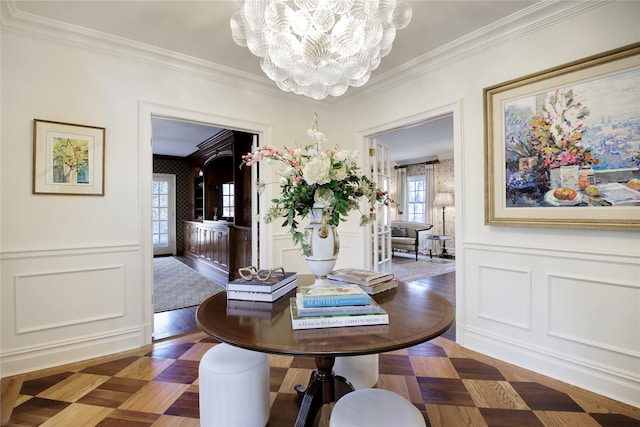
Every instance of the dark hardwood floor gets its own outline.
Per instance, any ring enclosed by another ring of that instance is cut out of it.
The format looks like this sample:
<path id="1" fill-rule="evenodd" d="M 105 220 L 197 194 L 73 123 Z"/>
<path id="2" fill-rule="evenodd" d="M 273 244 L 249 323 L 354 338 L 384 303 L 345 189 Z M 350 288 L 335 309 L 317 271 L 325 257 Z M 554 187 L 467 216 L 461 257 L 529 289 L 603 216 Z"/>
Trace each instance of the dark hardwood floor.
<path id="1" fill-rule="evenodd" d="M 195 320 L 196 306 L 154 314 L 154 328 L 153 339 L 157 341 L 193 332 L 199 330 Z M 455 306 L 455 272 L 434 276 L 414 281 L 434 291 L 439 293 L 449 300 Z M 219 283 L 225 283 L 223 279 L 209 268 L 187 257 L 181 256 L 177 256 L 176 258 L 206 277 Z M 455 321 L 446 333 L 441 336 L 455 342 Z"/>
<path id="2" fill-rule="evenodd" d="M 199 330 L 195 320 L 195 316 L 198 306 L 193 306 L 175 310 L 172 310 L 154 314 L 154 328 L 153 337 L 154 341 L 166 339 L 193 332 Z M 211 268 L 188 257 L 182 256 L 175 256 L 174 258 L 182 262 L 204 276 L 217 283 L 226 284 L 226 280 L 218 274 Z"/>
<path id="3" fill-rule="evenodd" d="M 199 330 L 198 326 L 196 325 L 195 316 L 198 306 L 193 306 L 180 309 L 163 312 L 154 314 L 154 330 L 153 337 L 154 341 L 170 338 L 180 335 L 193 332 Z"/>
<path id="4" fill-rule="evenodd" d="M 442 274 L 414 281 L 412 282 L 422 284 L 429 289 L 440 294 L 453 304 L 456 308 L 456 295 L 455 272 L 456 271 L 448 273 Z M 452 325 L 452 326 L 441 336 L 454 342 L 456 341 L 455 320 Z"/>

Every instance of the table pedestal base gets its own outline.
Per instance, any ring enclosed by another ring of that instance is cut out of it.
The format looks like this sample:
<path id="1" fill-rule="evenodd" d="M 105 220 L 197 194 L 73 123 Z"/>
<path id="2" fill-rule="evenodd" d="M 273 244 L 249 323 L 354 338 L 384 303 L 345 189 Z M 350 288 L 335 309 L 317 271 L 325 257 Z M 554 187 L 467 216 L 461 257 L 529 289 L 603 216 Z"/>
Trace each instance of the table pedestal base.
<path id="1" fill-rule="evenodd" d="M 300 409 L 295 423 L 295 427 L 311 427 L 318 412 L 323 404 L 331 403 L 336 401 L 346 394 L 354 390 L 353 386 L 342 376 L 335 375 L 332 368 L 335 362 L 335 357 L 315 357 L 317 369 L 312 373 L 309 384 L 306 388 L 301 385 L 294 386 L 300 402 Z"/>

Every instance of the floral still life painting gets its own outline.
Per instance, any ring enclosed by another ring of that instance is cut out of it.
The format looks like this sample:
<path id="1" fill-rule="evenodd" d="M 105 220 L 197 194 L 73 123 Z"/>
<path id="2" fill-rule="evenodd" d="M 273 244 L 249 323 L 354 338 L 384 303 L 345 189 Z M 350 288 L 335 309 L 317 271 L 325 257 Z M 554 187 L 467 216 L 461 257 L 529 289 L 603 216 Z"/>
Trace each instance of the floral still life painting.
<path id="1" fill-rule="evenodd" d="M 52 157 L 51 161 L 53 169 L 52 183 L 88 184 L 90 171 L 89 159 L 90 155 L 90 144 L 88 140 L 62 137 L 53 137 Z"/>
<path id="2" fill-rule="evenodd" d="M 640 43 L 485 89 L 486 149 L 486 179 L 487 201 L 485 211 L 487 223 L 595 227 L 620 228 L 633 227 L 640 218 Z M 617 220 L 630 219 L 629 223 L 622 224 Z"/>
<path id="3" fill-rule="evenodd" d="M 628 72 L 511 101 L 505 103 L 506 183 L 507 206 L 532 206 L 544 204 L 544 195 L 551 189 L 567 187 L 585 189 L 587 185 L 629 176 L 626 182 L 639 177 L 637 163 L 640 156 L 640 117 L 638 105 L 640 98 L 640 69 Z M 584 168 L 593 172 L 593 181 L 580 183 L 579 174 Z M 563 168 L 567 171 L 568 179 L 562 176 Z M 603 206 L 613 205 L 604 198 Z M 573 177 L 569 167 L 573 167 Z M 625 99 L 629 102 L 620 102 Z"/>
<path id="4" fill-rule="evenodd" d="M 97 195 L 104 196 L 104 128 L 41 120 L 35 119 L 34 124 L 34 171 L 33 194 Z"/>
<path id="5" fill-rule="evenodd" d="M 341 149 L 338 145 L 330 147 L 324 134 L 319 130 L 317 113 L 307 133 L 312 140 L 311 144 L 279 148 L 267 145 L 258 148 L 252 153 L 244 154 L 242 166 L 251 166 L 263 161 L 277 163 L 281 166 L 279 182 L 280 196 L 271 200 L 272 204 L 265 217 L 265 222 L 270 223 L 279 218 L 285 219 L 282 226 L 289 229 L 295 243 L 301 245 L 306 256 L 309 251 L 304 239 L 304 233 L 298 230 L 299 220 L 310 215 L 312 208 L 319 207 L 325 212 L 329 225 L 338 226 L 340 222 L 346 220 L 350 211 L 358 210 L 361 214 L 360 225 L 370 224 L 376 203 L 392 204 L 387 192 L 379 190 L 373 181 L 363 172 L 359 162 L 358 151 Z M 264 181 L 258 181 L 258 190 L 263 190 L 265 185 Z M 361 201 L 369 205 L 363 212 L 360 206 Z"/>

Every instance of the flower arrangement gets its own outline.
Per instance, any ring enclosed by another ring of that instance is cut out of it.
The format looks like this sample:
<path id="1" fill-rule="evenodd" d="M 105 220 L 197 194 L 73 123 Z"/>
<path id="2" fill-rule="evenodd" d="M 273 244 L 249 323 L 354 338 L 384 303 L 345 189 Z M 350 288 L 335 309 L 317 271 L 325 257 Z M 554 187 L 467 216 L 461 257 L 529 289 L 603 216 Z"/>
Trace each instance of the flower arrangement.
<path id="1" fill-rule="evenodd" d="M 592 157 L 591 152 L 580 145 L 585 129 L 584 120 L 589 114 L 587 107 L 580 102 L 571 90 L 557 89 L 546 97 L 541 113 L 534 116 L 530 123 L 533 136 L 537 144 L 538 151 L 543 160 L 545 166 L 552 168 L 569 165 L 598 164 L 598 159 Z"/>
<path id="2" fill-rule="evenodd" d="M 265 217 L 265 222 L 270 223 L 280 217 L 284 218 L 283 227 L 288 227 L 295 244 L 301 244 L 305 255 L 309 255 L 309 249 L 304 240 L 304 233 L 299 231 L 297 217 L 306 218 L 314 206 L 322 208 L 329 225 L 337 226 L 341 220 L 345 221 L 349 212 L 357 209 L 361 212 L 360 226 L 371 222 L 376 203 L 394 203 L 388 197 L 387 192 L 379 190 L 373 182 L 363 173 L 358 163 L 358 152 L 351 150 L 341 150 L 337 145 L 332 148 L 326 148 L 327 140 L 324 134 L 318 128 L 317 112 L 307 134 L 313 141 L 310 145 L 279 148 L 272 146 L 259 147 L 255 152 L 243 155 L 241 166 L 252 166 L 261 161 L 279 162 L 283 165 L 278 183 L 281 191 L 280 197 L 271 200 L 272 204 Z M 367 212 L 360 211 L 360 202 L 364 197 L 370 206 Z M 265 183 L 258 181 L 259 192 L 264 189 Z"/>
<path id="3" fill-rule="evenodd" d="M 53 155 L 54 182 L 69 183 L 88 183 L 89 153 L 89 147 L 87 141 L 65 138 L 54 138 Z"/>

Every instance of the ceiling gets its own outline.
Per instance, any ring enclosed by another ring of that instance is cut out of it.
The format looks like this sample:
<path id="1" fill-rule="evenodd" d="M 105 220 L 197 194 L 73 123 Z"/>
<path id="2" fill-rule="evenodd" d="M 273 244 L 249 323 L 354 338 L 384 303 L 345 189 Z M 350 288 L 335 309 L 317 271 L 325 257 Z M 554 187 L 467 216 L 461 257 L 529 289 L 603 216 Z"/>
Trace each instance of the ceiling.
<path id="1" fill-rule="evenodd" d="M 33 16 L 86 28 L 109 37 L 114 36 L 189 56 L 252 79 L 266 80 L 259 66 L 259 59 L 251 54 L 247 48 L 236 45 L 231 36 L 229 18 L 238 9 L 234 1 L 146 0 L 142 1 L 128 0 L 61 1 L 9 0 L 21 16 Z M 404 69 L 431 52 L 533 5 L 538 1 L 515 0 L 486 1 L 482 0 L 432 0 L 428 1 L 409 1 L 413 11 L 412 20 L 408 27 L 398 32 L 390 54 L 383 58 L 379 67 L 372 72 L 370 85 Z M 431 157 L 453 149 L 453 133 L 451 116 L 379 137 L 392 148 L 392 160 Z M 158 119 L 153 122 L 154 153 L 183 156 L 195 151 L 194 146 L 216 133 L 221 129 L 186 122 Z M 344 96 L 358 90 L 351 88 Z"/>

